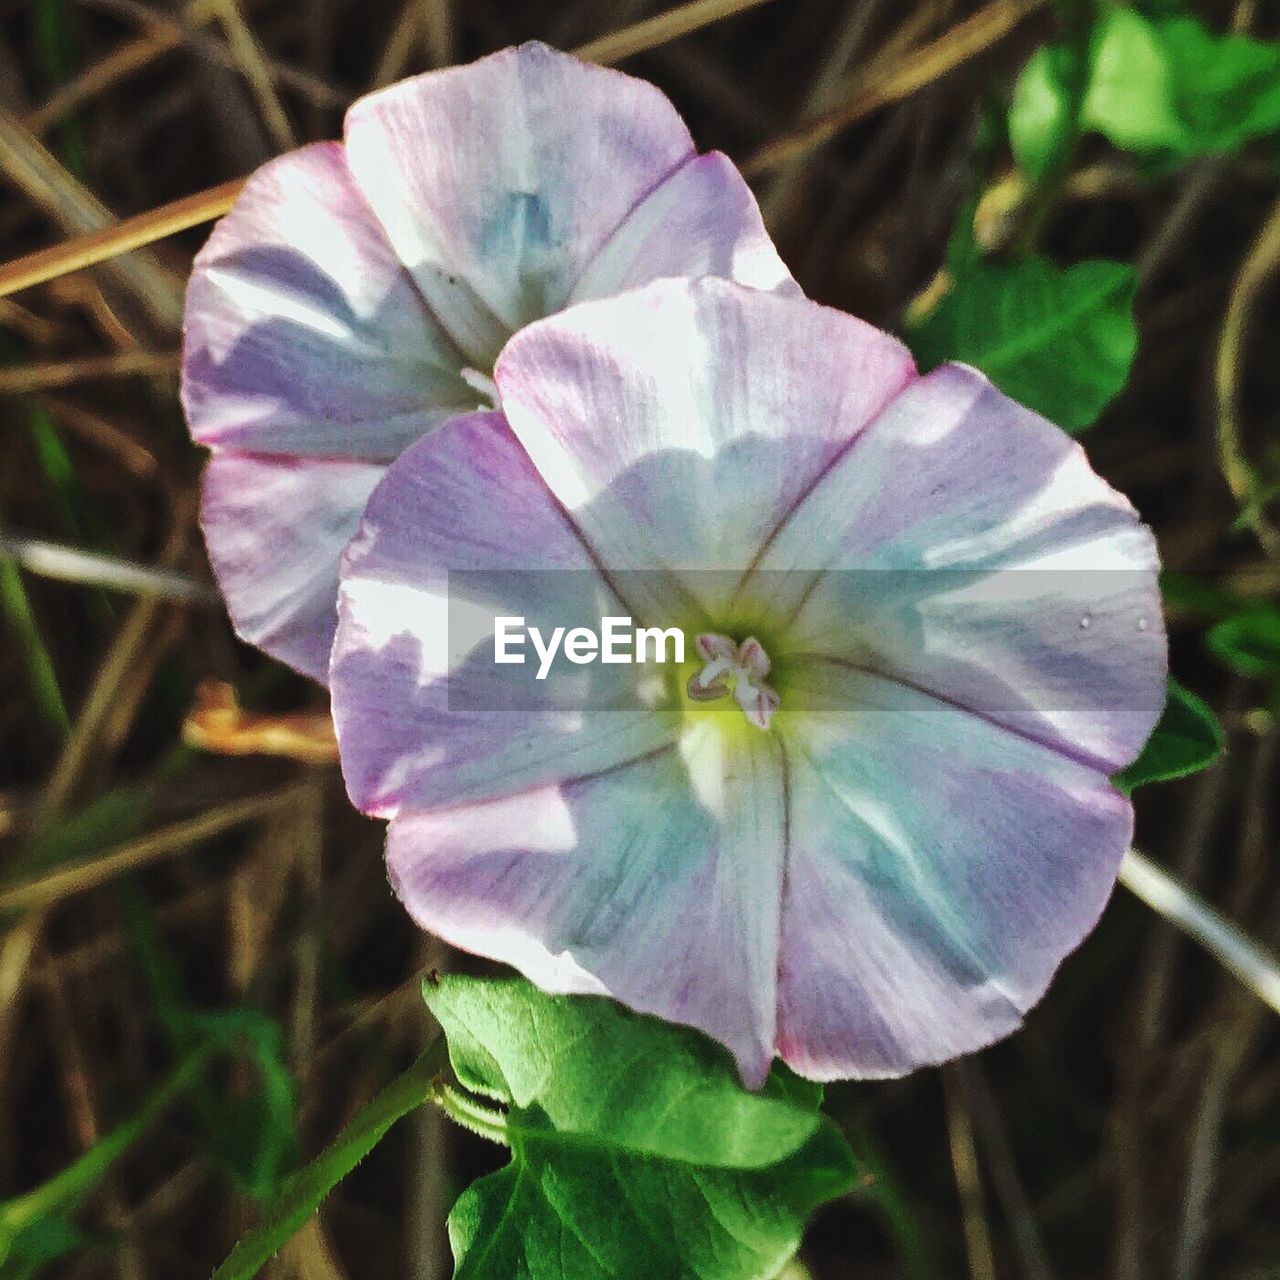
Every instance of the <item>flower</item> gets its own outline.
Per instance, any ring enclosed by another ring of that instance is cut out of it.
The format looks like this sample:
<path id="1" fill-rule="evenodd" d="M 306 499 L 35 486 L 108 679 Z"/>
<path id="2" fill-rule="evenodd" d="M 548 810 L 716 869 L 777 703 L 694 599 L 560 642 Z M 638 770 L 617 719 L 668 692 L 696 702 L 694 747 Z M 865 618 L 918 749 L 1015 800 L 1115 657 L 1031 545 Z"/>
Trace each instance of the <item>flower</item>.
<path id="1" fill-rule="evenodd" d="M 196 260 L 186 302 L 183 402 L 194 438 L 214 451 L 204 480 L 203 523 L 210 557 L 240 636 L 323 681 L 333 633 L 339 557 L 376 482 L 402 449 L 458 413 L 491 403 L 493 361 L 512 332 L 577 300 L 601 297 L 666 276 L 722 274 L 760 288 L 796 289 L 770 243 L 751 193 L 726 156 L 697 154 L 687 130 L 669 101 L 653 86 L 530 43 L 461 67 L 429 73 L 361 99 L 347 114 L 344 143 L 316 143 L 260 168 Z"/>
<path id="2" fill-rule="evenodd" d="M 732 1049 L 747 1084 L 759 1085 L 776 1054 L 808 1078 L 892 1076 L 981 1047 L 1014 1029 L 1103 909 L 1131 835 L 1132 806 L 1108 778 L 1135 757 L 1163 706 L 1166 660 L 1154 541 L 1129 504 L 1092 472 L 1078 443 L 962 365 L 920 376 L 898 340 L 819 304 L 707 281 L 664 281 L 610 301 L 585 303 L 517 333 L 495 366 L 503 412 L 463 416 L 404 452 L 380 483 L 344 559 L 330 686 L 347 790 L 362 811 L 389 818 L 388 861 L 393 886 L 417 922 L 455 945 L 512 964 L 548 991 L 608 994 L 641 1011 L 700 1028 Z M 684 666 L 554 665 L 544 682 L 490 660 L 495 615 L 568 625 L 614 613 L 697 637 Z"/>

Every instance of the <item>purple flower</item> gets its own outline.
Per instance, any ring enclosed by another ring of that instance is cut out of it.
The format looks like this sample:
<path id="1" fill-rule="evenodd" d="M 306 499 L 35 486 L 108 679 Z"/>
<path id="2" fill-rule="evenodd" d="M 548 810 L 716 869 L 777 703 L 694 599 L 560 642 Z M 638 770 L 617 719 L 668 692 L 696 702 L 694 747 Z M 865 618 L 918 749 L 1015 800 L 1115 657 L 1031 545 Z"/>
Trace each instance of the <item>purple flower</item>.
<path id="1" fill-rule="evenodd" d="M 314 144 L 259 169 L 197 259 L 187 298 L 183 398 L 192 434 L 214 451 L 205 480 L 203 521 L 211 559 L 239 634 L 307 674 L 324 680 L 333 632 L 339 556 L 376 482 L 400 451 L 456 414 L 491 404 L 493 362 L 510 334 L 578 300 L 602 297 L 667 276 L 724 275 L 759 288 L 796 290 L 766 235 L 751 192 L 723 154 L 698 155 L 675 109 L 654 86 L 586 64 L 534 43 L 471 64 L 418 77 L 357 101 L 346 118 L 345 143 Z"/>
<path id="2" fill-rule="evenodd" d="M 381 480 L 345 557 L 330 682 L 347 786 L 358 808 L 391 819 L 387 857 L 394 887 L 417 922 L 456 945 L 512 964 L 549 991 L 607 993 L 642 1011 L 700 1028 L 730 1047 L 748 1084 L 758 1084 L 776 1055 L 810 1078 L 896 1075 L 982 1046 L 1013 1030 L 1102 911 L 1131 835 L 1132 807 L 1108 778 L 1135 757 L 1162 709 L 1166 664 L 1154 541 L 1129 504 L 1092 472 L 1078 444 L 968 368 L 950 364 L 923 378 L 896 339 L 819 305 L 706 280 L 666 281 L 606 302 L 587 302 L 517 333 L 495 366 L 503 411 L 462 416 L 407 450 Z M 515 617 L 541 628 L 599 625 L 606 615 L 685 633 L 693 642 L 683 665 L 552 662 L 544 680 L 494 661 L 496 619 Z"/>

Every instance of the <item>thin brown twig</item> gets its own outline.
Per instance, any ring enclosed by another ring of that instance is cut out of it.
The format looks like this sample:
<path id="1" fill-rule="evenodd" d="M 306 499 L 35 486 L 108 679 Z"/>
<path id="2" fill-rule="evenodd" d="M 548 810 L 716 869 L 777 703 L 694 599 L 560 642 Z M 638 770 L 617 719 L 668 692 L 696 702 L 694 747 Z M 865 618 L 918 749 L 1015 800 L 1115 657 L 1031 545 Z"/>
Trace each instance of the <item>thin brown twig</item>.
<path id="1" fill-rule="evenodd" d="M 969 1277 L 973 1280 L 995 1280 L 995 1267 L 982 1183 L 967 1102 L 962 1085 L 951 1066 L 942 1069 L 948 1140 L 961 1208 Z"/>
<path id="2" fill-rule="evenodd" d="M 0 394 L 16 395 L 64 387 L 90 380 L 135 376 L 163 376 L 175 373 L 180 365 L 180 352 L 123 351 L 115 354 L 33 365 L 29 365 L 0 369 Z"/>
<path id="3" fill-rule="evenodd" d="M 1247 329 L 1257 299 L 1268 278 L 1280 265 L 1280 199 L 1272 207 L 1237 276 L 1224 318 L 1215 367 L 1215 385 L 1217 401 L 1216 438 L 1220 469 L 1234 498 L 1242 506 L 1242 519 L 1252 529 L 1268 555 L 1280 559 L 1280 530 L 1268 519 L 1264 509 L 1266 495 L 1263 481 L 1245 454 L 1242 437 L 1239 388 Z"/>
<path id="4" fill-rule="evenodd" d="M 75 261 L 76 246 L 91 242 L 119 225 L 114 214 L 52 155 L 14 114 L 0 107 L 0 170 L 34 202 L 43 208 L 64 230 L 82 237 L 60 247 L 65 256 L 61 261 Z M 182 321 L 182 281 L 162 266 L 152 255 L 144 253 L 121 258 L 109 268 L 118 281 L 144 307 L 153 324 L 164 330 L 176 330 Z M 111 259 L 151 241 L 112 240 Z M 4 287 L 9 273 L 0 268 L 0 296 L 14 290 Z M 65 274 L 61 268 L 52 274 Z"/>
<path id="5" fill-rule="evenodd" d="M 87 102 L 136 72 L 148 66 L 164 53 L 178 47 L 181 39 L 174 31 L 164 30 L 128 41 L 58 89 L 41 106 L 24 116 L 24 122 L 34 135 L 41 137 L 62 120 Z"/>
<path id="6" fill-rule="evenodd" d="M 1051 1275 L 1029 1199 L 1014 1158 L 1005 1124 L 995 1097 L 988 1083 L 980 1057 L 958 1060 L 951 1068 L 962 1088 L 970 1110 L 978 1140 L 996 1197 L 1019 1252 L 1024 1280 L 1051 1280 Z"/>
<path id="7" fill-rule="evenodd" d="M 64 118 L 96 96 L 148 66 L 163 54 L 179 47 L 182 42 L 182 29 L 176 22 L 153 26 L 147 34 L 127 41 L 60 87 L 38 108 L 25 117 L 26 126 L 37 135 L 42 135 Z M 214 13 L 214 0 L 190 0 L 183 12 L 187 21 L 198 26 L 209 22 Z"/>
<path id="8" fill-rule="evenodd" d="M 1211 1205 L 1216 1189 L 1216 1173 L 1220 1160 L 1223 1131 L 1234 1086 L 1269 1012 L 1264 1007 L 1231 984 L 1224 993 L 1214 1025 L 1210 1058 L 1199 1093 L 1183 1199 L 1183 1209 L 1176 1237 L 1172 1271 L 1173 1280 L 1194 1280 L 1202 1271 L 1202 1259 L 1211 1238 Z M 1248 774 L 1242 810 L 1244 817 L 1238 845 L 1236 872 L 1229 906 L 1234 915 L 1246 916 L 1266 884 L 1269 805 L 1280 748 L 1280 737 L 1273 726 L 1257 741 Z"/>
<path id="9" fill-rule="evenodd" d="M 98 856 L 0 891 L 0 911 L 44 910 L 69 897 L 89 891 L 120 876 L 182 853 L 227 831 L 298 805 L 310 783 L 306 781 L 223 805 L 205 814 L 168 825 L 146 835 L 110 848 Z"/>
<path id="10" fill-rule="evenodd" d="M 157 10 L 138 0 L 88 0 L 97 7 L 123 14 L 143 24 L 154 32 L 168 33 L 199 56 L 215 64 L 237 71 L 242 68 L 226 42 L 200 27 L 211 15 L 200 10 L 172 15 Z M 267 64 L 272 81 L 290 89 L 314 105 L 321 107 L 343 106 L 345 98 L 334 86 L 295 66 L 271 59 Z"/>
<path id="11" fill-rule="evenodd" d="M 1049 0 L 997 0 L 894 65 L 871 77 L 849 101 L 802 125 L 799 129 L 760 148 L 742 167 L 749 178 L 784 164 L 836 136 L 840 132 L 886 105 L 907 97 L 973 57 L 989 49 L 1033 13 L 1046 6 Z"/>
<path id="12" fill-rule="evenodd" d="M 433 65 L 439 67 L 448 65 L 454 61 L 457 44 L 456 20 L 453 11 L 453 0 L 410 0 L 418 6 L 420 17 L 420 27 Z"/>
<path id="13" fill-rule="evenodd" d="M 688 3 L 633 24 L 581 46 L 574 53 L 581 59 L 607 66 L 674 40 L 700 29 L 766 3 L 771 0 L 694 0 Z"/>
<path id="14" fill-rule="evenodd" d="M 236 179 L 124 220 L 95 233 L 23 257 L 0 267 L 0 297 L 105 261 L 168 236 L 218 218 L 229 211 L 244 185 L 244 179 Z M 692 31 L 761 4 L 769 0 L 697 0 L 576 49 L 577 57 L 607 65 L 667 42 Z"/>
<path id="15" fill-rule="evenodd" d="M 421 0 L 406 0 L 383 50 L 371 81 L 371 88 L 376 89 L 388 86 L 402 75 L 421 37 Z"/>
<path id="16" fill-rule="evenodd" d="M 856 0 L 849 4 L 827 52 L 808 87 L 801 114 L 811 117 L 830 108 L 840 95 L 847 70 L 858 56 L 885 0 Z M 815 153 L 811 151 L 779 167 L 760 196 L 760 208 L 767 224 L 776 235 L 779 228 L 789 223 L 806 188 L 806 178 Z"/>
<path id="17" fill-rule="evenodd" d="M 101 230 L 26 256 L 0 268 L 0 297 L 106 261 L 184 230 L 217 219 L 229 211 L 244 184 L 244 179 L 236 179 L 105 227 Z"/>
<path id="18" fill-rule="evenodd" d="M 225 33 L 229 49 L 257 101 L 262 118 L 278 150 L 282 152 L 295 148 L 296 140 L 291 123 L 277 92 L 266 55 L 249 25 L 237 0 L 213 0 L 219 21 Z"/>
<path id="19" fill-rule="evenodd" d="M 107 418 L 80 405 L 56 395 L 46 394 L 40 396 L 40 403 L 66 428 L 84 441 L 113 459 L 135 479 L 150 481 L 156 476 L 159 466 L 156 456 L 153 452 Z"/>
<path id="20" fill-rule="evenodd" d="M 0 299 L 0 325 L 13 330 L 35 345 L 54 345 L 69 335 L 70 331 L 64 326 L 51 321 L 9 299 Z"/>
<path id="21" fill-rule="evenodd" d="M 56 969 L 45 966 L 41 985 L 49 1018 L 52 1042 L 60 1052 L 63 1089 L 69 1114 L 74 1123 L 76 1142 L 82 1152 L 88 1152 L 102 1137 L 102 1126 L 99 1119 L 100 1110 L 91 1069 L 86 1058 L 61 975 Z M 147 1272 L 136 1236 L 127 1229 L 128 1214 L 116 1170 L 108 1170 L 100 1192 L 104 1200 L 105 1217 L 118 1236 L 120 1246 L 114 1251 L 113 1259 L 119 1280 L 146 1280 Z"/>

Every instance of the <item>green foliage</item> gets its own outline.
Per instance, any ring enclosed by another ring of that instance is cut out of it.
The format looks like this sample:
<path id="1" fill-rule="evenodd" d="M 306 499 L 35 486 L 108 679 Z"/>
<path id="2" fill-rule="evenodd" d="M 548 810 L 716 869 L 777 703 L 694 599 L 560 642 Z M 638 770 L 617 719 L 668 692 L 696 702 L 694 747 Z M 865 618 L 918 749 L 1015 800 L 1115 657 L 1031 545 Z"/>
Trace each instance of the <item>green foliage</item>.
<path id="1" fill-rule="evenodd" d="M 39 1274 L 43 1267 L 76 1246 L 78 1238 L 69 1219 L 124 1153 L 149 1129 L 168 1106 L 195 1083 L 204 1069 L 209 1055 L 209 1046 L 188 1055 L 132 1118 L 98 1141 L 67 1168 L 37 1188 L 0 1204 L 0 1280 L 13 1280 Z"/>
<path id="2" fill-rule="evenodd" d="M 1052 45 L 1038 51 L 1027 64 L 1014 89 L 1009 122 L 1010 140 L 1020 167 L 1031 177 L 1039 178 L 1071 144 L 1077 132 L 1098 132 L 1118 147 L 1177 162 L 1198 156 L 1229 153 L 1251 139 L 1280 130 L 1280 46 L 1237 34 L 1216 35 L 1191 16 L 1149 17 L 1131 8 L 1105 7 L 1091 35 L 1082 95 L 1072 95 L 1071 54 L 1066 45 Z"/>
<path id="3" fill-rule="evenodd" d="M 53 659 L 46 644 L 16 563 L 0 555 L 0 612 L 12 637 L 10 642 L 23 654 L 31 693 L 39 714 L 55 741 L 61 741 L 70 730 L 70 718 Z"/>
<path id="4" fill-rule="evenodd" d="M 1230 668 L 1240 674 L 1252 677 L 1280 677 L 1280 612 L 1270 608 L 1260 608 L 1240 613 L 1217 624 L 1208 632 L 1207 643 L 1211 651 Z"/>
<path id="5" fill-rule="evenodd" d="M 285 1059 L 284 1031 L 275 1020 L 255 1010 L 243 1008 L 190 1016 L 190 1031 L 224 1047 L 231 1054 L 252 1064 L 257 1075 L 253 1086 L 244 1093 L 228 1098 L 205 1097 L 203 1107 L 213 1150 L 234 1183 L 247 1194 L 261 1200 L 272 1195 L 297 1159 L 296 1112 L 293 1078 Z"/>
<path id="6" fill-rule="evenodd" d="M 20 883 L 22 878 L 80 864 L 90 866 L 101 856 L 103 848 L 127 838 L 135 832 L 146 811 L 146 798 L 137 788 L 117 787 L 36 832 L 24 847 L 8 860 L 6 887 Z"/>
<path id="7" fill-rule="evenodd" d="M 38 1218 L 17 1232 L 8 1246 L 8 1252 L 0 1263 L 0 1280 L 34 1280 L 51 1264 L 73 1252 L 82 1245 L 84 1237 L 71 1223 L 61 1216 L 51 1215 Z"/>
<path id="8" fill-rule="evenodd" d="M 1068 67 L 1073 60 L 1071 50 L 1063 46 L 1047 45 L 1037 50 L 1024 68 L 1015 85 L 1009 113 L 1008 126 L 1010 145 L 1021 169 L 1029 177 L 1037 181 L 1064 165 L 1077 137 L 1078 104 L 1069 84 Z"/>
<path id="9" fill-rule="evenodd" d="M 296 1164 L 297 1146 L 293 1079 L 285 1058 L 284 1034 L 279 1024 L 266 1013 L 245 1007 L 208 1011 L 197 1008 L 187 1000 L 176 964 L 166 948 L 144 897 L 133 887 L 121 888 L 130 936 L 151 995 L 159 1025 L 179 1054 L 197 1045 L 211 1045 L 230 1058 L 254 1067 L 254 1083 L 229 1095 L 206 1083 L 196 1092 L 196 1111 L 210 1148 L 234 1184 L 259 1200 L 274 1194 L 284 1174 Z"/>
<path id="10" fill-rule="evenodd" d="M 329 1192 L 370 1152 L 398 1120 L 421 1105 L 431 1094 L 432 1086 L 443 1064 L 443 1042 L 438 1042 L 361 1110 L 329 1147 L 309 1163 L 284 1180 L 271 1202 L 265 1207 L 259 1224 L 238 1242 L 237 1246 L 214 1274 L 213 1280 L 250 1280 L 309 1219 Z"/>
<path id="11" fill-rule="evenodd" d="M 1137 277 L 1127 264 L 1089 260 L 1063 270 L 1040 256 L 1012 264 L 973 263 L 956 281 L 952 289 L 909 337 L 922 367 L 931 368 L 951 358 L 981 368 L 1003 391 L 1073 433 L 1090 426 L 1126 382 L 1138 341 L 1132 306 Z"/>
<path id="12" fill-rule="evenodd" d="M 1167 701 L 1159 722 L 1137 760 L 1115 776 L 1114 781 L 1122 790 L 1131 791 L 1140 785 L 1177 779 L 1202 770 L 1217 758 L 1224 746 L 1224 735 L 1212 711 L 1202 699 L 1171 679 L 1168 686 Z"/>
<path id="13" fill-rule="evenodd" d="M 428 1002 L 445 1030 L 456 1075 L 463 1087 L 503 1105 L 499 1113 L 449 1091 L 443 1100 L 456 1119 L 511 1145 L 512 1163 L 468 1188 L 449 1217 L 458 1280 L 649 1280 L 654 1277 L 742 1280 L 775 1275 L 798 1246 L 805 1220 L 818 1205 L 851 1186 L 854 1159 L 838 1131 L 817 1111 L 822 1093 L 779 1066 L 758 1094 L 744 1092 L 724 1049 L 690 1030 L 633 1014 L 602 998 L 547 997 L 525 982 L 449 978 L 425 991 Z"/>

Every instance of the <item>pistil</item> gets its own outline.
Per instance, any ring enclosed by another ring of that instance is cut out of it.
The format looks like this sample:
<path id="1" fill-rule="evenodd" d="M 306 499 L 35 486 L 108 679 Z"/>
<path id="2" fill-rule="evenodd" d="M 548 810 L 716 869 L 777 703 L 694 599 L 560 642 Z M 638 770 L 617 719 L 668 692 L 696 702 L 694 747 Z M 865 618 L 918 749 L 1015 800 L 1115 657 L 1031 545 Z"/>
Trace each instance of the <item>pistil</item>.
<path id="1" fill-rule="evenodd" d="M 739 644 L 727 636 L 716 633 L 698 634 L 695 643 L 706 665 L 687 682 L 687 694 L 695 701 L 704 702 L 732 696 L 748 720 L 759 728 L 767 729 L 780 701 L 776 692 L 765 683 L 771 668 L 770 659 L 756 637 L 748 637 Z"/>

